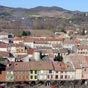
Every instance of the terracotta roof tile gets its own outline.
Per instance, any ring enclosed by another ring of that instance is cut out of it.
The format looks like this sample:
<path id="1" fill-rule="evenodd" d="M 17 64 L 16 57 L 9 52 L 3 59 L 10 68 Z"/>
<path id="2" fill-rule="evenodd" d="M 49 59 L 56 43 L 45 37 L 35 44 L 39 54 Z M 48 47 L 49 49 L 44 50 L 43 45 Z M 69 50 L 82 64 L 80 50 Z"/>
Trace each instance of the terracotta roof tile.
<path id="1" fill-rule="evenodd" d="M 61 50 L 60 48 L 59 53 L 68 53 L 68 50 L 64 48 L 62 49 Z"/>
<path id="2" fill-rule="evenodd" d="M 33 54 L 33 53 L 35 49 L 33 48 L 34 49 L 29 49 L 27 50 L 27 54 Z"/>
<path id="3" fill-rule="evenodd" d="M 7 48 L 8 46 L 8 44 L 4 43 L 0 43 L 0 48 Z"/>
<path id="4" fill-rule="evenodd" d="M 1 33 L 0 31 L 0 35 L 8 35 L 9 33 L 2 31 Z"/>
<path id="5" fill-rule="evenodd" d="M 75 70 L 74 66 L 69 62 L 67 62 L 66 65 L 66 71 L 71 71 Z"/>
<path id="6" fill-rule="evenodd" d="M 15 37 L 12 39 L 16 41 L 17 39 L 17 41 L 20 40 L 24 40 L 20 37 Z"/>
<path id="7" fill-rule="evenodd" d="M 65 71 L 66 67 L 64 62 L 53 62 L 53 64 L 55 71 Z"/>
<path id="8" fill-rule="evenodd" d="M 6 67 L 6 70 L 11 71 L 15 70 L 14 69 L 14 62 L 9 62 Z"/>
<path id="9" fill-rule="evenodd" d="M 38 62 L 34 61 L 30 61 L 32 62 L 29 62 L 30 70 L 53 70 L 53 67 L 52 62 L 48 61 L 36 61 Z"/>
<path id="10" fill-rule="evenodd" d="M 0 51 L 0 56 L 5 57 L 3 58 L 9 57 L 9 53 L 8 52 Z"/>
<path id="11" fill-rule="evenodd" d="M 16 58 L 20 59 L 26 57 L 28 55 L 18 55 Z"/>
<path id="12" fill-rule="evenodd" d="M 73 44 L 77 45 L 80 44 L 80 41 L 76 39 L 65 39 L 64 42 L 64 44 Z"/>
<path id="13" fill-rule="evenodd" d="M 6 70 L 10 70 L 11 72 L 11 70 L 16 71 L 20 71 L 27 70 L 31 69 L 29 67 L 29 62 L 9 62 L 7 65 Z"/>
<path id="14" fill-rule="evenodd" d="M 29 70 L 30 69 L 29 66 L 29 62 L 15 62 L 14 65 L 14 70 L 16 71 L 19 70 L 17 71 L 23 70 L 21 71 L 25 70 Z"/>
<path id="15" fill-rule="evenodd" d="M 82 44 L 84 45 L 80 45 L 79 44 L 78 49 L 88 49 L 88 45 L 86 45 Z"/>
<path id="16" fill-rule="evenodd" d="M 75 67 L 76 68 L 80 68 L 88 66 L 87 65 L 85 58 L 85 56 L 81 55 L 70 55 L 70 59 Z"/>
<path id="17" fill-rule="evenodd" d="M 43 37 L 45 38 L 41 37 L 24 37 L 24 39 L 23 37 L 24 41 L 63 41 L 64 39 L 65 38 L 61 38 L 49 37 Z"/>

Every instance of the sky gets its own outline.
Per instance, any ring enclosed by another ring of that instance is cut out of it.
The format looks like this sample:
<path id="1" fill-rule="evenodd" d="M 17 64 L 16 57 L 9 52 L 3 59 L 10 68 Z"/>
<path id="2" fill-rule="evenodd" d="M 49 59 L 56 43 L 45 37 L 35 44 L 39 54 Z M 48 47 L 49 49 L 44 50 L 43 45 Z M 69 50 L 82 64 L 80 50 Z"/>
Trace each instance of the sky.
<path id="1" fill-rule="evenodd" d="M 61 7 L 65 9 L 75 11 L 73 10 L 85 11 L 83 12 L 88 11 L 88 0 L 0 0 L 0 5 L 5 6 L 12 7 L 16 7 L 16 8 L 20 7 L 25 8 L 33 8 L 39 6 L 48 6 L 48 7 L 52 6 L 56 6 Z"/>

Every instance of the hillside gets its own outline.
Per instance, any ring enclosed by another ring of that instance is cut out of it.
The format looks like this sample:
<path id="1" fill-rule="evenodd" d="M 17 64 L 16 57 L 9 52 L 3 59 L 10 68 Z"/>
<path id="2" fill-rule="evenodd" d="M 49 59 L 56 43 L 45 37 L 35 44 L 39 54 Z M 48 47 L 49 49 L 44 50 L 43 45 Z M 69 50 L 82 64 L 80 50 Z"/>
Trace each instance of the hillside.
<path id="1" fill-rule="evenodd" d="M 71 15 L 73 15 L 71 13 L 69 14 L 70 11 L 66 10 L 62 8 L 53 6 L 54 7 L 46 7 L 40 6 L 33 8 L 29 9 L 19 8 L 14 8 L 8 7 L 0 6 L 0 17 L 3 16 L 4 17 L 5 15 L 5 18 L 9 18 L 8 17 L 15 18 L 19 18 L 20 20 L 21 17 L 25 17 L 26 18 L 32 16 L 42 16 L 40 17 L 45 16 L 49 17 L 53 16 L 51 17 L 57 16 L 57 17 L 61 15 L 62 13 L 64 17 L 66 14 L 70 16 Z M 45 14 L 44 15 L 44 13 L 45 13 Z M 53 14 L 53 15 L 52 16 L 52 14 Z M 6 17 L 6 16 L 7 16 L 7 17 Z"/>
<path id="2" fill-rule="evenodd" d="M 2 6 L 0 6 L 0 30 L 3 30 L 8 29 L 13 31 L 15 29 L 24 29 L 22 30 L 27 29 L 47 29 L 51 30 L 50 29 L 55 31 L 56 30 L 61 30 L 65 29 L 65 30 L 69 28 L 72 29 L 80 28 L 81 29 L 88 29 L 88 25 L 87 27 L 88 21 L 88 13 L 86 12 L 75 11 L 71 11 L 58 7 L 55 6 L 51 7 L 46 7 L 40 6 L 33 8 L 29 9 L 21 8 L 14 8 Z"/>

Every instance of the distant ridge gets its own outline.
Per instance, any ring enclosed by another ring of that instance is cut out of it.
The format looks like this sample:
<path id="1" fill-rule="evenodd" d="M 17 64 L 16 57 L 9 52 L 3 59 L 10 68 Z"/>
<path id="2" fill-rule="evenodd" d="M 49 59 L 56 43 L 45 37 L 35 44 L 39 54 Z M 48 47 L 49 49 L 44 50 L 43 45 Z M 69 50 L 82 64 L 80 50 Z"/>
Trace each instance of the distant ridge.
<path id="1" fill-rule="evenodd" d="M 50 7 L 38 6 L 39 7 L 32 8 L 29 10 L 36 11 L 49 11 L 53 10 L 58 11 L 68 11 L 68 10 L 58 7 L 54 6 Z"/>
<path id="2" fill-rule="evenodd" d="M 19 19 L 23 17 L 28 18 L 31 16 L 41 16 L 54 17 L 61 16 L 61 14 L 64 18 L 65 16 L 63 15 L 69 15 L 70 17 L 69 11 L 71 14 L 71 11 L 58 7 L 55 6 L 49 7 L 40 6 L 33 8 L 28 9 L 24 8 L 17 8 L 2 6 L 0 6 L 0 16 L 1 18 L 10 19 L 15 19 L 13 18 L 17 19 L 15 18 Z"/>

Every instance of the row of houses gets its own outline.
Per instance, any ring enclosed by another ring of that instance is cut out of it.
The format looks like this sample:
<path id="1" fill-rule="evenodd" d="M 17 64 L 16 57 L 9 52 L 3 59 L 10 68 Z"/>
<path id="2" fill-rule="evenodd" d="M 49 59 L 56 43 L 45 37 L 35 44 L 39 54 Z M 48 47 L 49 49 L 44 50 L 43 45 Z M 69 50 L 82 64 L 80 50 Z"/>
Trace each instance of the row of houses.
<path id="1" fill-rule="evenodd" d="M 9 57 L 8 55 L 8 60 L 11 61 L 18 61 L 19 59 L 23 59 L 23 58 L 26 60 L 22 60 L 28 62 L 30 58 L 33 58 L 33 55 L 36 50 L 42 52 L 42 55 L 45 55 L 49 57 L 46 59 L 51 59 L 52 61 L 59 52 L 63 57 L 69 56 L 68 55 L 73 53 L 74 54 L 82 55 L 84 56 L 88 56 L 88 45 L 87 43 L 83 44 L 82 41 L 84 41 L 85 38 L 85 41 L 88 41 L 86 40 L 87 36 L 86 38 L 85 35 L 83 40 L 83 36 L 82 39 L 77 36 L 77 37 L 76 39 L 73 35 L 73 39 L 57 37 L 28 37 L 30 36 L 22 37 L 14 37 L 8 38 L 8 35 L 7 37 L 5 36 L 9 34 L 7 33 L 1 32 L 0 35 L 1 36 L 3 37 L 0 37 L 0 40 L 2 40 L 0 43 L 0 52 L 3 53 L 2 56 L 5 57 L 4 54 L 5 53 L 9 54 L 10 52 L 10 56 L 14 56 L 13 57 Z M 3 39 L 4 37 L 6 41 L 11 41 L 8 43 L 4 42 Z"/>
<path id="2" fill-rule="evenodd" d="M 6 59 L 10 62 L 6 64 L 6 66 L 5 70 L 1 70 L 0 73 L 0 81 L 6 82 L 10 82 L 29 81 L 46 80 L 75 80 L 88 79 L 88 43 L 83 43 L 84 40 L 87 41 L 86 38 L 88 37 L 85 37 L 81 39 L 81 37 L 79 38 L 80 37 L 75 38 L 76 36 L 71 39 L 70 38 L 52 37 L 28 37 L 30 36 L 22 37 L 13 37 L 9 36 L 8 38 L 8 33 L 0 33 L 0 57 L 6 58 Z M 54 61 L 55 56 L 59 55 L 58 54 L 59 52 L 62 57 L 63 55 L 63 62 L 60 62 Z M 42 55 L 42 59 L 41 57 Z"/>
<path id="3" fill-rule="evenodd" d="M 88 41 L 87 43 L 88 39 L 88 36 L 86 36 L 76 35 L 72 37 L 74 39 L 72 39 L 65 37 L 57 37 L 59 36 L 55 37 L 28 37 L 30 36 L 22 37 L 14 37 L 14 34 L 5 32 L 0 32 L 0 42 L 2 42 L 8 44 L 12 43 L 14 47 L 14 44 L 20 44 L 20 43 L 27 47 L 34 48 L 40 47 L 44 48 L 44 47 L 48 48 L 57 49 L 65 48 L 71 50 L 75 53 L 76 53 L 80 54 L 81 51 L 81 54 L 83 54 L 84 52 L 82 50 L 84 50 L 86 46 L 87 48 L 88 46 L 85 45 L 88 45 Z M 85 47 L 82 49 L 81 50 L 80 52 L 79 51 L 82 45 L 83 46 Z M 86 54 L 88 50 L 86 50 L 85 51 L 85 56 L 86 55 L 88 54 Z"/>
<path id="4" fill-rule="evenodd" d="M 70 55 L 69 58 L 69 60 L 65 62 L 49 61 L 41 61 L 43 60 L 38 61 L 22 62 L 9 62 L 7 65 L 5 70 L 0 71 L 0 81 L 3 82 L 17 82 L 24 81 L 22 82 L 26 81 L 28 82 L 29 81 L 45 81 L 49 80 L 47 81 L 56 80 L 83 80 L 81 79 L 85 80 L 88 79 L 88 57 L 86 57 L 78 55 Z"/>

